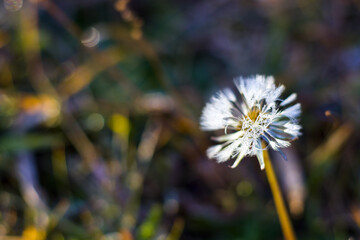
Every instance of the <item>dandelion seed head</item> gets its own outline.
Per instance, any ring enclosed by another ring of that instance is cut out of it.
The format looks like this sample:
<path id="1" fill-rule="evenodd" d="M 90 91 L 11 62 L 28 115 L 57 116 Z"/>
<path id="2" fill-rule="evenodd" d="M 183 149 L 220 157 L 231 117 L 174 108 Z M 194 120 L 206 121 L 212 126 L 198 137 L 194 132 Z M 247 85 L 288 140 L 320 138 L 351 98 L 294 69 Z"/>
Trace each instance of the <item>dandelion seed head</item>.
<path id="1" fill-rule="evenodd" d="M 262 170 L 265 167 L 262 156 L 263 150 L 261 140 L 268 144 L 266 146 L 278 151 L 281 148 L 290 146 L 290 141 L 296 139 L 300 134 L 301 127 L 298 123 L 298 118 L 301 112 L 300 103 L 290 106 L 296 99 L 296 94 L 291 94 L 288 98 L 284 99 L 279 98 L 285 89 L 284 85 L 276 86 L 273 77 L 269 77 L 257 75 L 249 78 L 244 78 L 240 77 L 234 80 L 237 92 L 227 89 L 217 92 L 205 106 L 200 121 L 202 129 L 210 131 L 224 129 L 224 135 L 212 138 L 221 144 L 219 144 L 209 148 L 207 152 L 209 158 L 215 158 L 219 162 L 223 162 L 232 158 L 236 159 L 232 167 L 236 167 L 244 156 L 257 156 Z"/>

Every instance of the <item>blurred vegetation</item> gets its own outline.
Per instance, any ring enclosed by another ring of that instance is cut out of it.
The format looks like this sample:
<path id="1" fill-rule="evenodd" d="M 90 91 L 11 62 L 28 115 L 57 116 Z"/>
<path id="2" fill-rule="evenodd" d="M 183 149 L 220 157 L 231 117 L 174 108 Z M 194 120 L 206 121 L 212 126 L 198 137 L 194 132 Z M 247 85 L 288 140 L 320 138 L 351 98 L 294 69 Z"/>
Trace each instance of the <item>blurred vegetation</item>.
<path id="1" fill-rule="evenodd" d="M 269 0 L 252 2 L 217 0 L 210 1 L 64 0 L 2 0 L 0 9 L 0 239 L 98 239 L 107 240 L 156 239 L 160 240 L 193 239 L 283 239 L 266 178 L 254 158 L 245 159 L 237 169 L 230 169 L 227 163 L 219 164 L 206 158 L 205 150 L 211 143 L 209 134 L 199 131 L 198 120 L 205 102 L 219 88 L 232 85 L 232 79 L 238 75 L 270 74 L 287 87 L 286 94 L 297 91 L 302 107 L 303 136 L 285 151 L 289 160 L 285 161 L 276 153 L 271 153 L 299 239 L 360 239 L 360 142 L 359 127 L 360 106 L 360 2 L 355 0 L 341 1 L 297 1 Z"/>

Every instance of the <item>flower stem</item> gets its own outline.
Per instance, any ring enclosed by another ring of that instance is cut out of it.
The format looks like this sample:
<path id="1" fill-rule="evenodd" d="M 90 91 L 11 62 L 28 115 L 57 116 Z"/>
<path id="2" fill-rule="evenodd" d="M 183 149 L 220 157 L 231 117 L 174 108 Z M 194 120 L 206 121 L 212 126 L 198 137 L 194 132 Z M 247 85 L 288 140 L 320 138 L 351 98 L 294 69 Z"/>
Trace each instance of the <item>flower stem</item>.
<path id="1" fill-rule="evenodd" d="M 284 237 L 287 240 L 296 240 L 296 239 L 290 219 L 286 208 L 284 202 L 278 183 L 269 155 L 266 149 L 264 151 L 263 149 L 263 154 L 265 165 L 265 170 L 273 196 L 276 208 L 282 229 Z M 264 144 L 263 142 L 263 146 L 264 148 Z"/>

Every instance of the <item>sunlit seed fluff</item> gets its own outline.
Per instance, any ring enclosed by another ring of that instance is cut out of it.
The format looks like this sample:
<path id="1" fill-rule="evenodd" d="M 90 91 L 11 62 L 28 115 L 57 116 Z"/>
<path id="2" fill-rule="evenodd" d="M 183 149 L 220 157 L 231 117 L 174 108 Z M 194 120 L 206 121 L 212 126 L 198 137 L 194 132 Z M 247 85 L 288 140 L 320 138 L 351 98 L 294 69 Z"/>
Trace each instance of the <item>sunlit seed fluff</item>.
<path id="1" fill-rule="evenodd" d="M 299 103 L 293 104 L 296 99 L 296 94 L 292 94 L 284 100 L 279 97 L 285 89 L 283 85 L 276 86 L 273 77 L 257 75 L 247 78 L 240 77 L 234 80 L 237 91 L 234 92 L 228 88 L 217 92 L 204 107 L 200 121 L 202 129 L 210 131 L 217 130 L 223 130 L 225 134 L 212 139 L 219 143 L 211 147 L 206 151 L 209 158 L 215 158 L 219 162 L 223 162 L 231 159 L 235 159 L 232 168 L 236 167 L 245 156 L 257 156 L 261 169 L 265 168 L 262 151 L 262 141 L 266 143 L 268 147 L 278 151 L 282 148 L 290 146 L 290 141 L 296 139 L 300 134 L 301 126 L 297 123 L 301 112 L 301 108 Z"/>

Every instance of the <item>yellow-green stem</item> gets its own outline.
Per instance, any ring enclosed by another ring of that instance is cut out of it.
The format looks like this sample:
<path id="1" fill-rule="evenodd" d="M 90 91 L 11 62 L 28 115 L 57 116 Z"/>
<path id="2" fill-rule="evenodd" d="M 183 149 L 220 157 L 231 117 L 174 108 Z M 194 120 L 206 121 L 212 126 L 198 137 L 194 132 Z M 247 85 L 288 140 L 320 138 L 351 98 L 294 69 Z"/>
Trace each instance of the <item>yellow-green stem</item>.
<path id="1" fill-rule="evenodd" d="M 287 240 L 296 240 L 296 239 L 290 219 L 286 208 L 284 202 L 281 191 L 280 190 L 277 179 L 274 171 L 272 165 L 269 155 L 266 149 L 264 151 L 263 149 L 263 154 L 265 165 L 265 170 L 273 196 L 276 208 L 280 222 L 284 237 Z M 264 144 L 263 142 L 263 146 L 264 148 Z"/>

